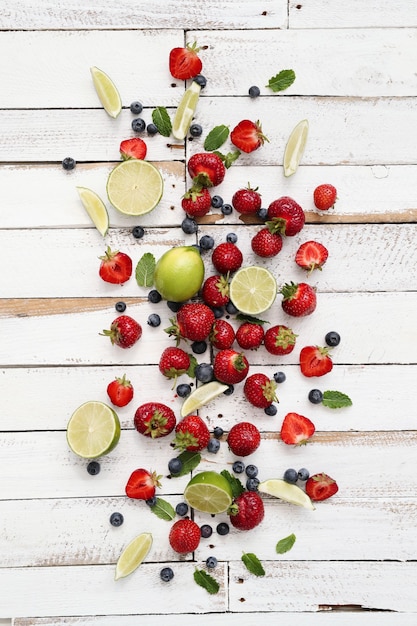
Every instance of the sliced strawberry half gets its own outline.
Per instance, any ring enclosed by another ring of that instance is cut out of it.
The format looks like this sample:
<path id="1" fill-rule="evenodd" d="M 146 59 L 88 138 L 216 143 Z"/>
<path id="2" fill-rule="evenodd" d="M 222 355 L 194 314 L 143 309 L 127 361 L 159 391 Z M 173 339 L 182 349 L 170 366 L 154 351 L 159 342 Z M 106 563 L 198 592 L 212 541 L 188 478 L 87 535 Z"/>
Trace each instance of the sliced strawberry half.
<path id="1" fill-rule="evenodd" d="M 147 151 L 147 146 L 145 142 L 140 138 L 133 138 L 122 141 L 119 148 L 122 159 L 125 160 L 132 159 L 132 158 L 141 160 L 145 159 Z"/>
<path id="2" fill-rule="evenodd" d="M 283 421 L 280 434 L 283 442 L 289 445 L 301 445 L 306 443 L 311 438 L 315 431 L 315 427 L 313 423 L 310 419 L 295 412 L 291 412 L 286 415 Z"/>
<path id="3" fill-rule="evenodd" d="M 329 498 L 333 495 L 338 492 L 338 486 L 335 480 L 323 472 L 312 476 L 307 481 L 305 487 L 306 492 L 313 501 L 321 501 Z"/>

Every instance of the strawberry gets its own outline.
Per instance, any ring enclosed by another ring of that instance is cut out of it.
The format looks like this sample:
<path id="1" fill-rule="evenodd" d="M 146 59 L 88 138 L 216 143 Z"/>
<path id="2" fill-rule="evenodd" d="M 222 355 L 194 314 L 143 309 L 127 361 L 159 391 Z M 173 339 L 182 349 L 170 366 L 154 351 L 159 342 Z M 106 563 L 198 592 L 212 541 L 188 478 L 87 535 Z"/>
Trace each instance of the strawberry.
<path id="1" fill-rule="evenodd" d="M 181 420 L 177 425 L 175 429 L 176 436 L 174 442 L 174 447 L 181 450 L 193 451 L 197 452 L 206 447 L 211 437 L 209 429 L 203 420 L 198 415 L 189 415 Z"/>
<path id="2" fill-rule="evenodd" d="M 207 188 L 196 185 L 190 188 L 183 196 L 181 203 L 183 210 L 191 217 L 201 217 L 207 214 L 211 208 L 211 195 Z"/>
<path id="3" fill-rule="evenodd" d="M 281 290 L 281 294 L 283 295 L 282 306 L 283 310 L 289 315 L 296 317 L 306 316 L 314 312 L 317 302 L 316 294 L 313 288 L 309 285 L 303 282 L 296 284 L 292 282 L 284 285 Z"/>
<path id="4" fill-rule="evenodd" d="M 230 136 L 231 141 L 235 146 L 239 150 L 246 153 L 250 153 L 262 146 L 265 141 L 269 141 L 262 131 L 261 125 L 259 121 L 255 122 L 245 119 L 238 123 L 236 127 L 231 131 Z"/>
<path id="5" fill-rule="evenodd" d="M 313 193 L 314 203 L 316 207 L 320 210 L 325 211 L 333 207 L 337 199 L 337 190 L 333 185 L 329 184 L 322 184 L 315 189 Z"/>
<path id="6" fill-rule="evenodd" d="M 283 243 L 281 235 L 277 232 L 271 232 L 269 228 L 265 227 L 258 231 L 251 240 L 251 246 L 254 253 L 259 256 L 265 258 L 271 258 L 277 255 L 281 251 Z"/>
<path id="7" fill-rule="evenodd" d="M 259 446 L 261 441 L 260 433 L 257 427 L 253 424 L 249 422 L 239 422 L 232 426 L 227 436 L 227 442 L 229 447 L 233 454 L 244 457 L 254 453 Z"/>
<path id="8" fill-rule="evenodd" d="M 110 247 L 108 247 L 104 255 L 100 257 L 101 261 L 99 269 L 99 276 L 106 282 L 114 284 L 123 284 L 131 277 L 132 271 L 132 260 L 127 254 L 117 251 L 111 251 Z"/>
<path id="9" fill-rule="evenodd" d="M 228 512 L 230 517 L 231 524 L 236 528 L 240 530 L 251 530 L 261 523 L 264 517 L 264 505 L 261 496 L 256 491 L 245 491 L 235 498 Z"/>
<path id="10" fill-rule="evenodd" d="M 141 160 L 145 159 L 147 151 L 147 146 L 144 140 L 140 138 L 133 138 L 122 141 L 119 148 L 121 156 L 123 160 L 127 160 L 132 158 Z"/>
<path id="11" fill-rule="evenodd" d="M 310 273 L 315 269 L 321 270 L 328 257 L 328 250 L 324 245 L 316 241 L 308 241 L 302 244 L 301 244 L 296 253 L 295 262 L 302 268 L 310 272 Z"/>
<path id="12" fill-rule="evenodd" d="M 169 533 L 169 541 L 170 545 L 174 551 L 180 554 L 184 554 L 195 551 L 200 543 L 201 535 L 200 528 L 196 522 L 188 518 L 177 520 L 173 525 Z"/>
<path id="13" fill-rule="evenodd" d="M 329 498 L 338 492 L 338 486 L 335 480 L 323 472 L 309 477 L 305 486 L 305 491 L 312 501 L 321 501 Z"/>
<path id="14" fill-rule="evenodd" d="M 235 332 L 233 328 L 230 323 L 225 320 L 220 319 L 216 319 L 213 324 L 211 332 L 209 336 L 209 340 L 212 346 L 217 349 L 220 350 L 231 348 L 235 340 Z"/>
<path id="15" fill-rule="evenodd" d="M 138 432 L 153 439 L 165 436 L 172 432 L 176 425 L 176 418 L 174 413 L 171 408 L 164 404 L 157 402 L 147 402 L 138 407 L 135 413 L 134 420 L 135 427 Z"/>
<path id="16" fill-rule="evenodd" d="M 203 187 L 211 187 L 219 185 L 223 180 L 225 176 L 226 170 L 225 166 L 221 158 L 215 153 L 204 152 L 192 155 L 188 161 L 187 167 L 189 175 L 193 179 L 194 185 L 199 185 Z"/>
<path id="17" fill-rule="evenodd" d="M 331 358 L 329 355 L 329 347 L 307 346 L 302 348 L 300 355 L 300 368 L 303 375 L 307 377 L 319 377 L 324 375 L 331 371 L 333 367 L 333 363 Z"/>
<path id="18" fill-rule="evenodd" d="M 211 307 L 224 307 L 229 301 L 229 286 L 227 278 L 221 275 L 212 275 L 206 279 L 202 287 L 201 294 L 202 298 L 207 305 Z"/>
<path id="19" fill-rule="evenodd" d="M 242 349 L 258 349 L 260 346 L 264 338 L 264 330 L 261 324 L 254 323 L 250 322 L 245 322 L 240 325 L 236 332 L 236 340 L 239 345 Z"/>
<path id="20" fill-rule="evenodd" d="M 142 327 L 138 322 L 129 316 L 125 315 L 121 315 L 113 321 L 109 330 L 103 330 L 102 336 L 108 336 L 113 344 L 125 349 L 132 347 L 140 338 L 142 334 Z"/>
<path id="21" fill-rule="evenodd" d="M 244 394 L 246 398 L 253 406 L 264 409 L 271 405 L 274 401 L 278 401 L 275 393 L 276 389 L 276 383 L 263 373 L 256 373 L 247 377 L 244 384 Z"/>
<path id="22" fill-rule="evenodd" d="M 203 303 L 196 303 L 192 302 L 182 306 L 175 317 L 171 319 L 171 326 L 165 329 L 168 334 L 177 338 L 177 343 L 182 339 L 187 339 L 193 341 L 204 341 L 209 336 L 215 317 L 212 309 Z"/>
<path id="23" fill-rule="evenodd" d="M 301 445 L 307 443 L 307 440 L 315 433 L 315 426 L 308 418 L 294 412 L 291 412 L 286 415 L 282 423 L 280 434 L 283 442 L 289 445 Z"/>
<path id="24" fill-rule="evenodd" d="M 226 384 L 235 384 L 243 381 L 247 376 L 249 369 L 249 364 L 244 354 L 236 351 L 230 348 L 231 349 L 220 350 L 215 356 L 213 365 L 214 371 L 214 375 L 217 380 Z"/>
<path id="25" fill-rule="evenodd" d="M 147 500 L 155 496 L 156 488 L 161 486 L 159 480 L 162 477 L 155 472 L 150 472 L 142 468 L 134 470 L 129 479 L 125 488 L 125 492 L 128 497 L 134 499 Z"/>
<path id="26" fill-rule="evenodd" d="M 291 353 L 295 347 L 297 335 L 289 328 L 284 325 L 275 325 L 266 331 L 264 339 L 264 344 L 265 348 L 270 354 L 279 355 L 285 355 Z"/>
<path id="27" fill-rule="evenodd" d="M 230 272 L 234 272 L 241 267 L 243 260 L 243 255 L 239 248 L 234 243 L 224 242 L 214 248 L 212 255 L 212 262 L 216 270 L 221 274 L 226 274 Z"/>
<path id="28" fill-rule="evenodd" d="M 200 48 L 198 48 L 196 42 L 191 45 L 188 44 L 186 47 L 176 47 L 171 50 L 169 56 L 169 71 L 173 77 L 182 80 L 186 80 L 194 77 L 200 73 L 202 69 L 202 62 L 198 55 Z"/>
<path id="29" fill-rule="evenodd" d="M 241 214 L 256 214 L 261 207 L 261 196 L 256 189 L 258 188 L 252 189 L 249 184 L 247 188 L 240 189 L 233 194 L 232 200 L 232 204 L 236 211 Z"/>
<path id="30" fill-rule="evenodd" d="M 177 377 L 187 372 L 191 365 L 191 360 L 189 355 L 183 350 L 177 347 L 168 347 L 162 352 L 159 362 L 159 370 L 167 379 L 174 379 L 174 387 L 176 382 Z"/>
<path id="31" fill-rule="evenodd" d="M 288 236 L 293 236 L 300 232 L 305 223 L 305 215 L 301 206 L 289 196 L 283 196 L 272 202 L 268 207 L 267 220 L 268 218 L 267 226 L 270 228 L 271 232 L 278 232 L 281 234 Z"/>
<path id="32" fill-rule="evenodd" d="M 118 378 L 118 377 L 107 386 L 107 393 L 112 404 L 116 406 L 121 407 L 126 406 L 132 399 L 134 394 L 134 390 L 132 385 L 130 381 L 126 379 L 126 374 L 122 378 Z"/>

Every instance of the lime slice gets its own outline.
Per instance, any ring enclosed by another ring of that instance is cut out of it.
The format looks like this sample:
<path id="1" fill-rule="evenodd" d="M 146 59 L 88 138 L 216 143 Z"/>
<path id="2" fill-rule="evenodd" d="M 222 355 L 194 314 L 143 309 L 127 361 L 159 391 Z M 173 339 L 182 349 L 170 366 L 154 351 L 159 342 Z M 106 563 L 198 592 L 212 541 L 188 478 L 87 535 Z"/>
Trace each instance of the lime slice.
<path id="1" fill-rule="evenodd" d="M 258 266 L 250 266 L 239 269 L 231 279 L 229 292 L 231 301 L 240 312 L 249 315 L 257 315 L 262 313 L 271 307 L 275 300 L 277 292 L 276 280 L 269 270 Z"/>
<path id="2" fill-rule="evenodd" d="M 213 471 L 205 471 L 197 474 L 190 480 L 185 489 L 184 494 L 184 498 L 189 505 L 196 510 L 212 514 L 216 514 L 224 512 L 230 507 L 233 497 L 231 486 L 225 477 Z"/>
<path id="3" fill-rule="evenodd" d="M 130 574 L 141 564 L 148 554 L 152 546 L 153 538 L 151 533 L 142 533 L 133 539 L 123 550 L 118 560 L 116 565 L 115 580 L 128 576 Z"/>
<path id="4" fill-rule="evenodd" d="M 118 443 L 120 436 L 120 425 L 119 418 L 112 408 L 105 404 L 99 401 L 90 401 L 81 405 L 72 415 L 67 426 L 67 442 L 72 451 L 79 456 L 85 458 L 96 458 L 109 453 Z"/>
<path id="5" fill-rule="evenodd" d="M 96 228 L 103 237 L 106 235 L 109 227 L 109 218 L 107 210 L 101 198 L 93 191 L 84 187 L 76 187 L 83 205 Z"/>
<path id="6" fill-rule="evenodd" d="M 228 385 L 223 384 L 217 381 L 212 381 L 197 388 L 185 399 L 181 408 L 181 418 L 194 412 L 214 399 L 223 393 L 228 389 Z"/>
<path id="7" fill-rule="evenodd" d="M 107 182 L 107 191 L 108 197 L 112 205 L 120 212 L 127 215 L 136 216 L 145 214 L 153 210 L 157 205 L 161 199 L 163 191 L 163 179 L 158 169 L 148 161 L 134 159 L 130 159 L 122 162 L 115 166 L 109 175 Z"/>
<path id="8" fill-rule="evenodd" d="M 296 126 L 290 134 L 284 153 L 283 165 L 284 167 L 284 176 L 288 177 L 294 174 L 298 167 L 304 152 L 308 134 L 309 126 L 308 120 L 301 120 Z"/>
<path id="9" fill-rule="evenodd" d="M 285 501 L 311 510 L 316 510 L 310 498 L 301 488 L 294 484 L 290 484 L 282 479 L 271 479 L 261 482 L 258 486 L 258 491 L 279 498 Z"/>
<path id="10" fill-rule="evenodd" d="M 172 127 L 172 134 L 176 139 L 181 140 L 185 138 L 192 121 L 197 105 L 201 89 L 200 85 L 194 81 L 193 81 L 182 97 L 174 117 Z"/>
<path id="11" fill-rule="evenodd" d="M 93 66 L 90 70 L 93 79 L 93 83 L 100 101 L 108 115 L 115 119 L 118 116 L 122 108 L 122 104 L 119 92 L 118 91 L 113 82 L 108 75 L 97 67 Z"/>

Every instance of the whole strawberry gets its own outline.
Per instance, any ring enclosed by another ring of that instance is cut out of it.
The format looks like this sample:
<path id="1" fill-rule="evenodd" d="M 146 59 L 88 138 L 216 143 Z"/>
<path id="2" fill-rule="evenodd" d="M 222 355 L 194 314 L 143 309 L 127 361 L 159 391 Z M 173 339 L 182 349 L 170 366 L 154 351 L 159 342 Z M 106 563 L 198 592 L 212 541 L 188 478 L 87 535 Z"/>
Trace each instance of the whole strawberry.
<path id="1" fill-rule="evenodd" d="M 168 334 L 177 338 L 177 343 L 182 339 L 187 339 L 193 341 L 204 341 L 209 336 L 215 317 L 212 309 L 203 303 L 187 303 L 180 308 L 175 318 L 171 318 L 171 326 L 165 329 Z"/>
<path id="2" fill-rule="evenodd" d="M 275 391 L 276 391 L 276 383 L 263 373 L 256 373 L 247 377 L 244 384 L 244 394 L 246 398 L 253 406 L 264 409 L 270 406 L 274 402 L 278 401 Z"/>
<path id="3" fill-rule="evenodd" d="M 100 257 L 101 261 L 99 269 L 99 276 L 106 282 L 114 284 L 123 284 L 131 277 L 132 271 L 132 260 L 127 254 L 117 251 L 112 251 L 108 246 L 104 255 Z"/>
<path id="4" fill-rule="evenodd" d="M 174 380 L 174 387 L 176 382 L 177 377 L 188 372 L 191 365 L 191 360 L 189 355 L 183 350 L 177 347 L 168 347 L 162 352 L 159 362 L 159 370 L 166 378 Z"/>
<path id="5" fill-rule="evenodd" d="M 112 404 L 116 406 L 121 407 L 125 406 L 132 400 L 134 393 L 134 389 L 129 379 L 128 381 L 125 374 L 122 378 L 118 377 L 110 383 L 107 387 L 107 393 Z"/>
<path id="6" fill-rule="evenodd" d="M 271 258 L 277 255 L 281 251 L 283 243 L 281 235 L 277 232 L 272 232 L 267 226 L 258 231 L 251 240 L 251 248 L 256 255 L 265 258 Z"/>
<path id="7" fill-rule="evenodd" d="M 235 332 L 233 328 L 230 323 L 225 320 L 220 319 L 216 319 L 213 324 L 211 332 L 209 336 L 209 340 L 212 346 L 217 349 L 220 350 L 231 348 L 235 340 Z"/>
<path id="8" fill-rule="evenodd" d="M 260 444 L 261 438 L 258 428 L 253 423 L 242 421 L 232 426 L 227 436 L 227 442 L 229 447 L 233 454 L 244 457 L 250 455 L 256 451 Z"/>
<path id="9" fill-rule="evenodd" d="M 187 164 L 188 173 L 193 180 L 194 185 L 198 185 L 204 187 L 213 187 L 219 185 L 223 180 L 225 176 L 226 170 L 225 166 L 221 158 L 217 154 L 208 152 L 198 153 L 191 156 Z"/>
<path id="10" fill-rule="evenodd" d="M 198 452 L 206 447 L 211 437 L 209 429 L 203 420 L 198 415 L 189 415 L 181 420 L 177 425 L 175 429 L 176 435 L 174 441 L 174 447 L 182 451 L 186 450 Z"/>
<path id="11" fill-rule="evenodd" d="M 250 322 L 243 322 L 238 328 L 236 332 L 236 340 L 240 347 L 246 350 L 248 349 L 255 350 L 259 348 L 263 341 L 265 332 L 261 324 L 254 323 Z"/>
<path id="12" fill-rule="evenodd" d="M 247 376 L 249 369 L 249 364 L 245 355 L 230 348 L 228 349 L 220 350 L 215 356 L 213 364 L 214 377 L 219 381 L 226 384 L 236 384 L 243 381 Z"/>
<path id="13" fill-rule="evenodd" d="M 277 232 L 283 235 L 289 236 L 293 236 L 300 232 L 305 223 L 305 215 L 303 209 L 295 200 L 288 196 L 283 196 L 271 203 L 268 208 L 267 223 L 272 232 Z"/>
<path id="14" fill-rule="evenodd" d="M 269 141 L 262 131 L 261 123 L 258 121 L 255 122 L 245 119 L 238 123 L 236 127 L 231 131 L 230 136 L 231 141 L 241 152 L 250 153 L 262 146 L 265 141 Z"/>
<path id="15" fill-rule="evenodd" d="M 311 438 L 315 431 L 315 427 L 313 423 L 310 419 L 295 412 L 291 412 L 286 415 L 283 421 L 281 428 L 280 435 L 283 442 L 289 445 L 303 445 Z"/>
<path id="16" fill-rule="evenodd" d="M 316 308 L 317 302 L 316 294 L 313 288 L 309 285 L 303 282 L 296 284 L 292 282 L 284 285 L 281 290 L 281 294 L 283 295 L 282 308 L 287 314 L 296 317 L 300 317 L 312 314 Z"/>
<path id="17" fill-rule="evenodd" d="M 121 156 L 123 160 L 127 160 L 132 158 L 141 160 L 145 159 L 147 151 L 147 146 L 145 142 L 142 138 L 136 137 L 138 138 L 133 138 L 122 141 L 119 148 Z"/>
<path id="18" fill-rule="evenodd" d="M 161 486 L 159 481 L 161 477 L 155 472 L 151 472 L 143 468 L 139 468 L 132 472 L 131 476 L 129 478 L 125 488 L 125 492 L 128 497 L 134 499 L 147 500 L 155 496 L 156 488 Z"/>
<path id="19" fill-rule="evenodd" d="M 319 473 L 309 477 L 306 483 L 305 488 L 307 495 L 309 495 L 310 499 L 314 501 L 322 501 L 332 496 L 338 492 L 338 486 L 335 480 L 325 473 Z"/>
<path id="20" fill-rule="evenodd" d="M 200 543 L 201 535 L 200 528 L 196 522 L 188 518 L 184 518 L 175 522 L 171 528 L 169 535 L 169 541 L 170 545 L 174 551 L 180 554 L 184 554 L 195 551 Z"/>
<path id="21" fill-rule="evenodd" d="M 174 413 L 171 408 L 164 404 L 157 402 L 147 402 L 138 407 L 135 413 L 134 420 L 134 425 L 137 431 L 142 434 L 153 439 L 165 436 L 172 432 L 176 425 L 176 418 Z"/>
<path id="22" fill-rule="evenodd" d="M 212 255 L 212 262 L 216 270 L 221 274 L 225 274 L 234 272 L 240 268 L 243 262 L 243 254 L 236 244 L 229 242 L 223 242 L 214 248 Z"/>
<path id="23" fill-rule="evenodd" d="M 337 199 L 337 190 L 333 185 L 329 184 L 322 184 L 317 187 L 314 191 L 313 195 L 314 201 L 315 206 L 320 210 L 325 211 L 333 208 L 335 203 Z"/>
<path id="24" fill-rule="evenodd" d="M 193 186 L 185 193 L 181 201 L 181 206 L 188 216 L 193 217 L 201 217 L 207 214 L 211 208 L 211 197 L 210 193 L 206 187 L 197 186 Z"/>
<path id="25" fill-rule="evenodd" d="M 201 292 L 201 296 L 207 306 L 211 307 L 224 307 L 229 301 L 229 286 L 227 278 L 221 275 L 212 275 L 207 278 L 203 284 Z"/>
<path id="26" fill-rule="evenodd" d="M 279 355 L 285 355 L 291 353 L 295 347 L 297 335 L 288 327 L 284 325 L 275 325 L 266 331 L 264 339 L 264 347 L 270 354 Z"/>
<path id="27" fill-rule="evenodd" d="M 109 330 L 103 330 L 102 335 L 110 338 L 112 344 L 125 349 L 132 347 L 141 337 L 142 333 L 142 327 L 138 322 L 129 316 L 123 315 L 118 317 L 113 321 Z"/>
<path id="28" fill-rule="evenodd" d="M 300 352 L 300 368 L 303 375 L 307 377 L 320 377 L 330 372 L 333 367 L 333 363 L 329 353 L 330 352 L 328 347 L 309 346 L 304 346 Z"/>
<path id="29" fill-rule="evenodd" d="M 296 253 L 295 260 L 298 266 L 306 270 L 311 273 L 313 270 L 317 269 L 321 270 L 328 257 L 328 250 L 324 245 L 316 241 L 307 241 L 300 245 Z"/>
<path id="30" fill-rule="evenodd" d="M 242 188 L 235 192 L 232 198 L 232 204 L 234 208 L 238 213 L 243 214 L 256 214 L 261 207 L 261 196 L 257 189 L 258 188 L 252 189 L 248 183 L 248 188 Z"/>
<path id="31" fill-rule="evenodd" d="M 251 530 L 260 524 L 264 518 L 264 507 L 263 500 L 257 492 L 253 491 L 245 491 L 236 498 L 235 498 L 229 510 L 230 521 L 233 526 L 240 530 Z"/>
<path id="32" fill-rule="evenodd" d="M 176 47 L 171 50 L 169 56 L 169 71 L 173 77 L 182 80 L 193 78 L 202 72 L 202 62 L 198 55 L 200 51 L 195 41 L 192 45 L 189 44 L 185 47 Z"/>

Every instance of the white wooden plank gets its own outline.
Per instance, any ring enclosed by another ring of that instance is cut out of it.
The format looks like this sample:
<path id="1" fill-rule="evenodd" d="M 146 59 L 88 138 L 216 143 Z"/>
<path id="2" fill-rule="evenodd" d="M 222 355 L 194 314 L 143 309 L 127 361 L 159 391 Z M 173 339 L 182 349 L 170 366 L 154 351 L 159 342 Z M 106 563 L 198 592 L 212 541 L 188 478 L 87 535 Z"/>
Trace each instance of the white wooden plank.
<path id="1" fill-rule="evenodd" d="M 404 0 L 394 3 L 389 0 L 382 0 L 378 2 L 364 2 L 360 0 L 353 0 L 347 4 L 341 3 L 328 4 L 326 0 L 289 0 L 289 28 L 326 28 L 330 29 L 352 27 L 359 29 L 373 27 L 379 27 L 383 28 L 395 26 L 402 27 L 417 26 L 417 5 L 416 0 L 408 2 Z"/>

